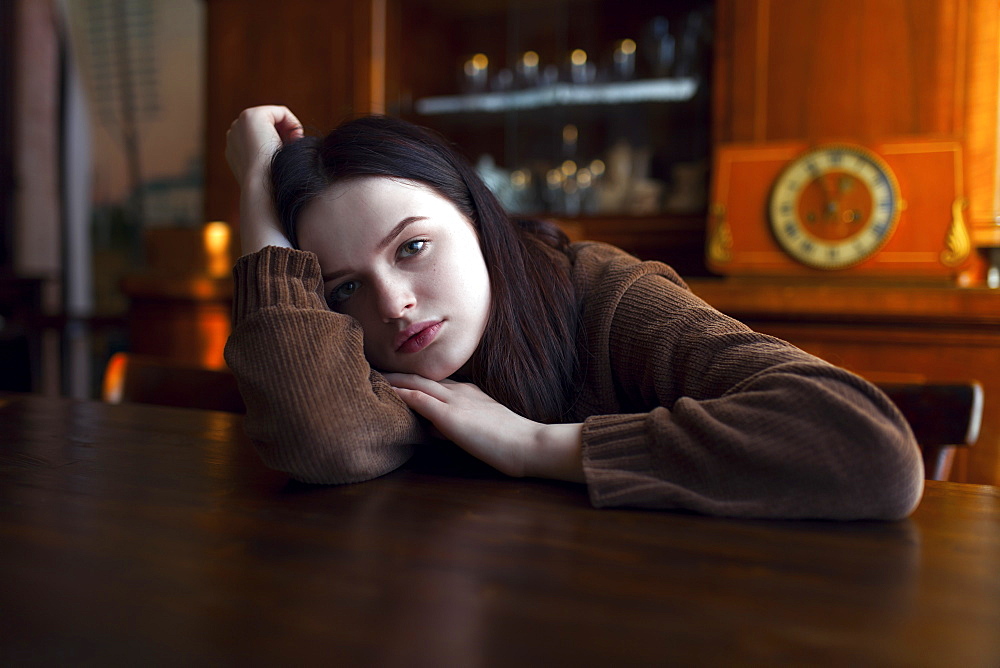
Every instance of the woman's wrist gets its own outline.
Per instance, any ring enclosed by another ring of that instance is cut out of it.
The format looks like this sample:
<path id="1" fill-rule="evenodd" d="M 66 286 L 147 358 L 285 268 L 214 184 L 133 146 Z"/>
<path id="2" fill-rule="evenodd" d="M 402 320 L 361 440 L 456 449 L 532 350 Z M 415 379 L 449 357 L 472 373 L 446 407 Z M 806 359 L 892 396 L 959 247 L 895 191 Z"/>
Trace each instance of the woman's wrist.
<path id="1" fill-rule="evenodd" d="M 527 468 L 526 474 L 530 476 L 584 483 L 585 479 L 582 460 L 582 423 L 574 424 L 553 424 L 541 425 L 536 436 L 531 464 Z"/>
<path id="2" fill-rule="evenodd" d="M 249 186 L 241 191 L 240 206 L 240 237 L 242 254 L 247 255 L 258 251 L 267 246 L 291 247 L 291 244 L 281 229 L 268 192 L 266 188 L 259 186 Z"/>

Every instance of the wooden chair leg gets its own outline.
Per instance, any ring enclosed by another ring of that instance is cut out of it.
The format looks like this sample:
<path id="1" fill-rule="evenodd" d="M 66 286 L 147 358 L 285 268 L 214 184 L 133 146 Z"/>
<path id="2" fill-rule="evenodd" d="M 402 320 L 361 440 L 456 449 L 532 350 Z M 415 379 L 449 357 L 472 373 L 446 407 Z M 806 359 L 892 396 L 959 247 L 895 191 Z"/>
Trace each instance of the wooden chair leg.
<path id="1" fill-rule="evenodd" d="M 948 480 L 952 467 L 956 450 L 955 446 L 931 446 L 922 448 L 925 470 L 925 475 L 926 479 L 944 481 Z"/>

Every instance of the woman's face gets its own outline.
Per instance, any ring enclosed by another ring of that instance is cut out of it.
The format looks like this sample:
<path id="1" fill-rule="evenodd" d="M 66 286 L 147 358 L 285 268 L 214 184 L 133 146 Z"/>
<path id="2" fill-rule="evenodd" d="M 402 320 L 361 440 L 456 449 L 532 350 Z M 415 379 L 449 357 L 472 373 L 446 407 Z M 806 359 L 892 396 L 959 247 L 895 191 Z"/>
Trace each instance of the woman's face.
<path id="1" fill-rule="evenodd" d="M 490 286 L 485 264 L 473 225 L 447 200 L 422 183 L 378 177 L 363 177 L 336 184 L 306 206 L 299 218 L 297 230 L 300 248 L 318 255 L 327 301 L 334 310 L 355 317 L 363 327 L 365 356 L 380 371 L 415 373 L 435 381 L 447 378 L 463 367 L 475 352 L 486 326 L 490 309 Z"/>

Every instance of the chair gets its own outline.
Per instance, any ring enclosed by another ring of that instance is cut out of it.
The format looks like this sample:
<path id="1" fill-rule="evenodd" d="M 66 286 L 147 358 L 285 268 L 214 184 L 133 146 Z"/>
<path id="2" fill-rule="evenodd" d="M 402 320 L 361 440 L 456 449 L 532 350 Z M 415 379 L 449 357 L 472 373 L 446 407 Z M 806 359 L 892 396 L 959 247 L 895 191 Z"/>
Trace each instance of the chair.
<path id="1" fill-rule="evenodd" d="M 114 353 L 106 366 L 102 392 L 104 401 L 111 403 L 143 403 L 241 413 L 246 411 L 234 377 L 228 370 L 195 367 L 164 358 L 124 353 Z"/>
<path id="2" fill-rule="evenodd" d="M 897 406 L 909 423 L 922 450 L 927 478 L 933 480 L 948 480 L 956 448 L 973 445 L 978 438 L 983 412 L 983 393 L 981 385 L 976 382 L 960 383 L 896 383 L 889 382 L 877 384 Z"/>

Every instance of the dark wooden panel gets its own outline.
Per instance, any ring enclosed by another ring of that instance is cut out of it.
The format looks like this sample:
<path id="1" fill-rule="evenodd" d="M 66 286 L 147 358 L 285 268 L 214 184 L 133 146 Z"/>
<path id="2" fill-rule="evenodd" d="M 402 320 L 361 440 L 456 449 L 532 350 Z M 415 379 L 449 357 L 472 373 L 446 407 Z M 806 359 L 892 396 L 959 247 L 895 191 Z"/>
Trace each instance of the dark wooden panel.
<path id="1" fill-rule="evenodd" d="M 595 217 L 561 220 L 559 224 L 573 241 L 598 241 L 614 245 L 644 260 L 655 260 L 667 263 L 684 277 L 702 277 L 710 274 L 705 264 L 705 217 L 701 215 L 678 215 L 669 217 L 636 217 L 624 216 L 608 218 Z"/>
<path id="2" fill-rule="evenodd" d="M 968 3 L 933 0 L 754 0 L 719 2 L 719 101 L 719 141 L 778 141 L 842 137 L 864 140 L 917 135 L 954 135 L 963 129 L 957 77 L 966 57 L 958 20 L 965 17 Z"/>
<path id="3" fill-rule="evenodd" d="M 365 88 L 357 83 L 368 76 L 369 62 L 359 57 L 368 41 L 368 34 L 357 29 L 358 20 L 368 16 L 369 1 L 332 0 L 321 2 L 309 0 L 286 0 L 278 4 L 253 0 L 208 0 L 207 5 L 206 49 L 206 172 L 205 213 L 209 220 L 238 221 L 238 190 L 226 164 L 224 155 L 226 131 L 243 108 L 263 104 L 285 104 L 292 109 L 307 128 L 323 134 L 364 106 L 355 95 Z"/>

